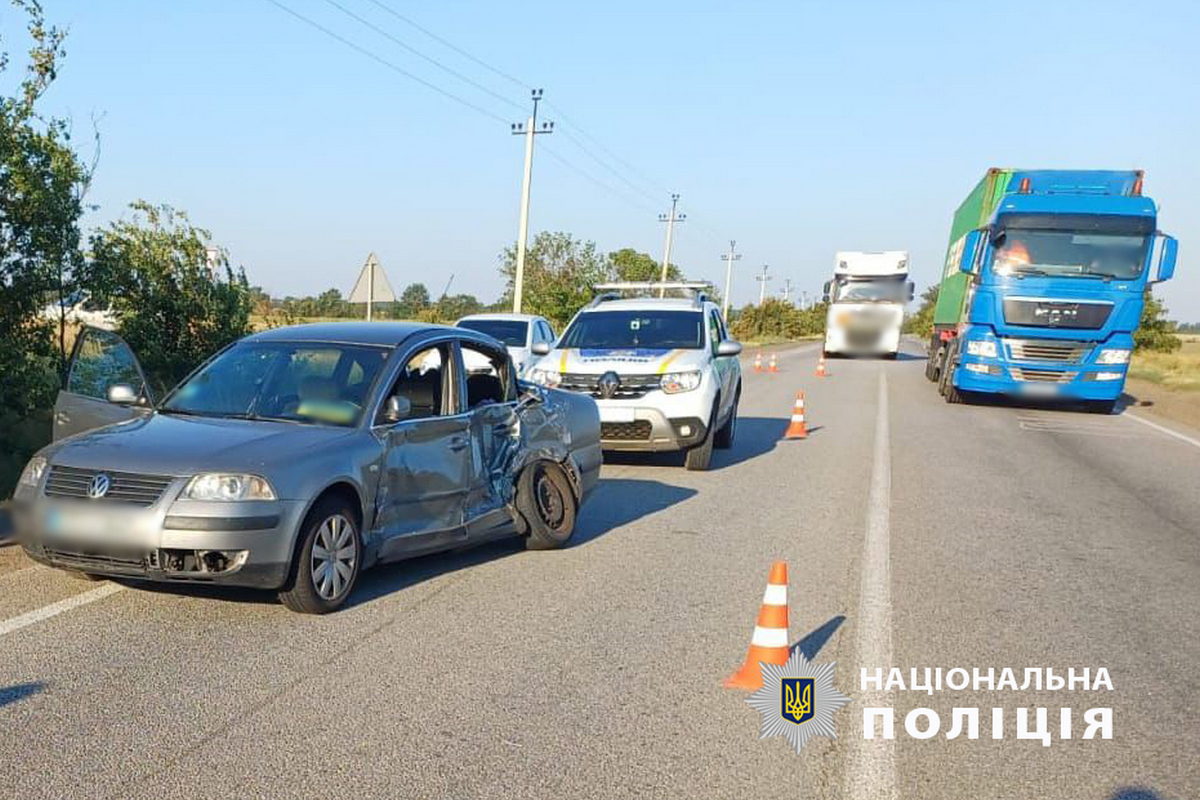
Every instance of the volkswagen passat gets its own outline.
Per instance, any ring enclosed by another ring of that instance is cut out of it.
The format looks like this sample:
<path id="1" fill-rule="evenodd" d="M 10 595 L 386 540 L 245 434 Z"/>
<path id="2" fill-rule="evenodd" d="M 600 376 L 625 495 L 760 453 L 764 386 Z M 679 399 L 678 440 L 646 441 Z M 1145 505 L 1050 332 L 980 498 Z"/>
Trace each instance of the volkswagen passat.
<path id="1" fill-rule="evenodd" d="M 14 497 L 19 537 L 30 556 L 43 563 L 83 574 L 168 582 L 197 582 L 276 589 L 284 605 L 299 612 L 325 613 L 344 604 L 362 570 L 373 564 L 455 547 L 502 535 L 522 535 L 531 549 L 558 547 L 572 535 L 579 507 L 597 481 L 601 460 L 598 409 L 590 398 L 519 384 L 509 355 L 498 342 L 467 329 L 401 323 L 339 323 L 287 327 L 251 335 L 222 350 L 155 404 L 134 352 L 112 332 L 88 328 L 77 342 L 65 384 L 55 407 L 55 440 L 27 464 Z"/>

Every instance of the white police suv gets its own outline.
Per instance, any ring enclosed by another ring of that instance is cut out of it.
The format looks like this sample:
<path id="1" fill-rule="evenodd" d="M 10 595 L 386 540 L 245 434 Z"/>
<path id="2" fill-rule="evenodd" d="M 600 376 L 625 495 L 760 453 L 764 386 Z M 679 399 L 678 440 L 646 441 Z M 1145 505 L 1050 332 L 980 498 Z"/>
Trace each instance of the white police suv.
<path id="1" fill-rule="evenodd" d="M 543 386 L 592 395 L 600 409 L 602 449 L 628 451 L 685 451 L 687 469 L 707 470 L 714 447 L 730 448 L 734 440 L 741 379 L 738 356 L 742 345 L 729 337 L 717 305 L 704 293 L 709 284 L 687 283 L 620 283 L 596 285 L 599 295 L 576 314 L 554 348 L 534 346 L 533 353 L 543 356 L 525 373 L 528 379 Z M 656 297 L 669 291 L 685 297 Z"/>

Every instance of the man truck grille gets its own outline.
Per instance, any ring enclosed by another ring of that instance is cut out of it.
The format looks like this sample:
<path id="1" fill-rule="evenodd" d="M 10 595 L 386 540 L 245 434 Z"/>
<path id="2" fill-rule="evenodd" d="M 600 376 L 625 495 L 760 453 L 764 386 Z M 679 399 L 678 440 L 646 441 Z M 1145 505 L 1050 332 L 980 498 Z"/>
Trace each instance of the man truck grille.
<path id="1" fill-rule="evenodd" d="M 106 492 L 95 500 L 103 502 L 116 502 L 149 507 L 160 498 L 173 479 L 168 476 L 149 475 L 58 466 L 54 466 L 50 469 L 44 492 L 46 496 L 55 497 L 90 499 L 89 488 L 96 477 L 103 474 L 109 477 L 109 484 Z"/>
<path id="2" fill-rule="evenodd" d="M 652 426 L 648 420 L 637 420 L 629 423 L 601 422 L 601 440 L 647 440 L 651 438 Z"/>
<path id="3" fill-rule="evenodd" d="M 1005 342 L 1009 349 L 1010 359 L 1022 361 L 1056 362 L 1066 364 L 1079 364 L 1086 358 L 1090 349 L 1090 344 L 1086 342 L 1015 339 L 1006 339 Z"/>
<path id="4" fill-rule="evenodd" d="M 1014 379 L 1020 381 L 1059 383 L 1068 383 L 1076 377 L 1077 372 L 1010 367 Z"/>
<path id="5" fill-rule="evenodd" d="M 617 390 L 608 399 L 635 399 L 644 397 L 649 391 L 660 388 L 661 380 L 660 375 L 620 375 Z M 564 373 L 558 388 L 568 391 L 588 394 L 595 398 L 606 399 L 605 395 L 601 393 L 599 386 L 600 374 L 586 374 Z"/>

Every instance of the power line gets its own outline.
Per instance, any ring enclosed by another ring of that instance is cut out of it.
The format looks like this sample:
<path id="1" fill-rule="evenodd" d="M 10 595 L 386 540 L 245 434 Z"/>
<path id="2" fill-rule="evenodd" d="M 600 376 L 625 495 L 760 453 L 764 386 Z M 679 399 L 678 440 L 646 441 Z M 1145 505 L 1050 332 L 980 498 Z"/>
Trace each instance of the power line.
<path id="1" fill-rule="evenodd" d="M 373 4 L 387 13 L 419 31 L 435 41 L 500 77 L 524 89 L 528 89 L 531 85 L 489 64 L 410 19 L 379 0 L 368 0 Z"/>
<path id="2" fill-rule="evenodd" d="M 324 0 L 329 4 L 366 27 L 448 74 L 468 84 L 482 92 L 502 102 L 519 109 L 524 110 L 522 106 L 511 99 L 492 90 L 411 46 L 394 35 L 355 13 L 335 0 Z"/>
<path id="3" fill-rule="evenodd" d="M 346 38 L 306 16 L 275 0 L 265 0 L 265 1 L 348 47 L 399 74 L 441 95 L 502 124 L 508 124 L 508 120 L 486 109 L 413 74 L 362 46 Z"/>

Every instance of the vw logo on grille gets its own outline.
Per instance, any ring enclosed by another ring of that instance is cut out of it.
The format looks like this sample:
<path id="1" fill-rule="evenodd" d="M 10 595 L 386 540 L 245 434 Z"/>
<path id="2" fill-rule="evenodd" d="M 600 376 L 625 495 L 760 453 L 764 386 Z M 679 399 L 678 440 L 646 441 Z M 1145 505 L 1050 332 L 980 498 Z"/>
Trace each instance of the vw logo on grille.
<path id="1" fill-rule="evenodd" d="M 620 385 L 620 380 L 617 374 L 612 371 L 608 371 L 601 376 L 597 384 L 599 392 L 602 398 L 612 398 L 616 393 Z"/>
<path id="2" fill-rule="evenodd" d="M 87 496 L 92 499 L 98 499 L 104 497 L 110 489 L 111 483 L 110 477 L 106 474 L 100 473 L 93 478 L 88 485 L 87 490 Z"/>

